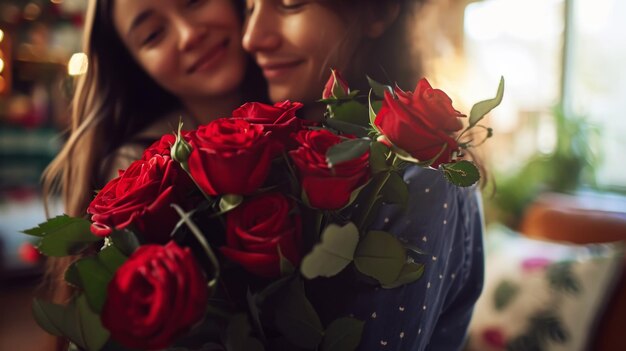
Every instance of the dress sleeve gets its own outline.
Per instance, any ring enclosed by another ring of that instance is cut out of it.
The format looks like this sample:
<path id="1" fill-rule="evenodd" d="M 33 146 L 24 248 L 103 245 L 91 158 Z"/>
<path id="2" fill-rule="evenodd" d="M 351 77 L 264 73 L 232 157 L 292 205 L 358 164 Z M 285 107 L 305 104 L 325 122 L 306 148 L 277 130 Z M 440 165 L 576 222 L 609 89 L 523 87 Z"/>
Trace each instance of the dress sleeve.
<path id="1" fill-rule="evenodd" d="M 405 210 L 396 205 L 384 205 L 372 228 L 387 231 L 395 235 L 400 241 L 420 249 L 421 253 L 410 252 L 408 259 L 425 265 L 423 276 L 415 282 L 393 289 L 374 288 L 358 292 L 347 313 L 366 322 L 359 350 L 462 350 L 474 303 L 482 290 L 483 272 L 482 238 L 483 228 L 481 205 L 476 188 L 460 188 L 447 182 L 440 171 L 416 167 L 408 167 L 404 177 L 409 189 L 409 201 Z"/>

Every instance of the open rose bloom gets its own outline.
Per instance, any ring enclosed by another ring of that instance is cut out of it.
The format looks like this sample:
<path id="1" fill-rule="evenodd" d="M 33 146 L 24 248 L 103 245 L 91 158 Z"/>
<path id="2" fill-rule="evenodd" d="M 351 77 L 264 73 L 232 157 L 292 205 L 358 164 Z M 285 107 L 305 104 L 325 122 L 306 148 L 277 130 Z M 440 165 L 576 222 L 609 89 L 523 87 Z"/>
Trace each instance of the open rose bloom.
<path id="1" fill-rule="evenodd" d="M 469 118 L 455 109 L 449 96 L 421 79 L 413 92 L 372 83 L 370 95 L 353 90 L 339 72 L 333 71 L 322 95 L 329 108 L 322 123 L 311 123 L 297 116 L 302 103 L 286 101 L 270 105 L 250 101 L 233 111 L 231 118 L 221 118 L 193 130 L 165 135 L 144 151 L 143 155 L 97 192 L 86 211 L 88 218 L 56 217 L 24 233 L 39 237 L 38 250 L 46 256 L 74 256 L 65 278 L 74 291 L 70 301 L 62 305 L 36 300 L 33 313 L 43 328 L 85 350 L 153 350 L 171 348 L 225 350 L 238 345 L 246 350 L 270 350 L 279 344 L 287 348 L 318 349 L 341 342 L 345 350 L 357 348 L 365 321 L 349 316 L 321 317 L 308 295 L 308 285 L 322 280 L 331 296 L 339 280 L 372 287 L 399 288 L 418 279 L 424 265 L 409 259 L 407 248 L 392 234 L 369 228 L 383 203 L 403 206 L 409 193 L 402 177 L 407 167 L 432 167 L 453 183 L 467 187 L 478 181 L 478 171 L 471 161 L 462 159 L 463 150 L 473 143 L 462 138 L 502 97 L 483 102 Z M 377 256 L 398 264 L 367 264 Z"/>

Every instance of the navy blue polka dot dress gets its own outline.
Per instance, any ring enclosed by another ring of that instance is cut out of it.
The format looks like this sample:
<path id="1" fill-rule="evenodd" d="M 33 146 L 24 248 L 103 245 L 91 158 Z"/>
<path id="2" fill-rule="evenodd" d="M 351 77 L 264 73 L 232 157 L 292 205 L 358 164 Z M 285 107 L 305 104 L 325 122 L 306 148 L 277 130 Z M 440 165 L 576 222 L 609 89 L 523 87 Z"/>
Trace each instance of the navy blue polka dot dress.
<path id="1" fill-rule="evenodd" d="M 406 243 L 419 247 L 424 254 L 411 254 L 411 260 L 426 264 L 423 276 L 415 282 L 395 289 L 376 288 L 360 291 L 348 302 L 345 312 L 366 322 L 359 350 L 432 350 L 441 351 L 462 349 L 474 304 L 482 289 L 484 274 L 484 259 L 482 247 L 483 223 L 481 199 L 476 188 L 463 188 L 450 184 L 440 171 L 413 166 L 408 168 L 403 176 L 409 188 L 410 197 L 406 211 L 395 205 L 384 205 L 372 228 L 390 232 Z"/>

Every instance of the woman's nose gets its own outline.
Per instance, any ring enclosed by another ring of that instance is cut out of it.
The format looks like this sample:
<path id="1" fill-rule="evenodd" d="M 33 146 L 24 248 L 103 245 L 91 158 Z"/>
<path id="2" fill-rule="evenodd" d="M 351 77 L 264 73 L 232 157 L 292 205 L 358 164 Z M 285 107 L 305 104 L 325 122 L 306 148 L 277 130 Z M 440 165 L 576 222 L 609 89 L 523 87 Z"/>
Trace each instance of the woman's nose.
<path id="1" fill-rule="evenodd" d="M 251 53 L 276 50 L 279 47 L 281 42 L 280 29 L 280 22 L 275 19 L 277 18 L 272 17 L 271 9 L 266 9 L 263 5 L 259 5 L 248 18 L 246 22 L 244 36 L 243 34 L 242 44 L 245 50 Z"/>
<path id="2" fill-rule="evenodd" d="M 180 18 L 176 23 L 176 28 L 179 34 L 179 49 L 182 51 L 186 51 L 191 50 L 204 40 L 208 33 L 208 29 L 204 26 L 196 24 L 187 18 Z"/>

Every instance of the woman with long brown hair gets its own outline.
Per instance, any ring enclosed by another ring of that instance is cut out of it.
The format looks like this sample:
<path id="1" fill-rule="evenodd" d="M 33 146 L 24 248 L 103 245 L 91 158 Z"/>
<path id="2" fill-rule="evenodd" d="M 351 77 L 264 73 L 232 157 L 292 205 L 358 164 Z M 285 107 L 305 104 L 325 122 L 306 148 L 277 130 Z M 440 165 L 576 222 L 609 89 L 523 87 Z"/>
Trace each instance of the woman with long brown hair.
<path id="1" fill-rule="evenodd" d="M 246 99 L 262 100 L 264 96 L 262 78 L 241 47 L 241 32 L 243 16 L 243 2 L 232 0 L 90 0 L 84 34 L 84 49 L 88 59 L 88 71 L 78 79 L 71 111 L 71 122 L 68 139 L 61 151 L 47 169 L 43 177 L 45 197 L 59 191 L 64 201 L 65 211 L 70 216 L 83 217 L 95 191 L 141 155 L 144 148 L 163 135 L 174 131 L 181 117 L 187 130 L 214 119 L 226 116 Z M 71 260 L 57 259 L 49 262 L 48 285 L 55 301 L 62 303 L 70 297 L 71 292 L 62 278 Z"/>
<path id="2" fill-rule="evenodd" d="M 405 210 L 396 205 L 384 205 L 371 228 L 390 232 L 421 253 L 411 256 L 415 261 L 426 264 L 423 276 L 414 283 L 395 289 L 376 289 L 353 281 L 330 295 L 326 286 L 310 287 L 318 309 L 327 312 L 324 319 L 332 320 L 340 316 L 353 316 L 366 322 L 359 350 L 458 350 L 462 348 L 474 304 L 481 292 L 484 275 L 482 245 L 483 224 L 480 197 L 476 188 L 460 188 L 448 183 L 439 171 L 410 165 L 405 171 L 404 178 L 409 190 L 409 199 Z M 396 84 L 404 90 L 415 90 L 416 99 L 428 99 L 429 94 L 439 94 L 422 82 L 415 88 L 422 72 L 414 46 L 413 27 L 419 16 L 418 10 L 423 1 L 413 0 L 248 0 L 246 26 L 243 47 L 252 54 L 268 82 L 269 97 L 274 101 L 289 99 L 301 101 L 307 106 L 306 118 L 321 119 L 324 105 L 317 102 L 332 67 L 342 72 L 351 88 L 365 92 L 369 90 L 365 75 L 387 84 Z"/>

